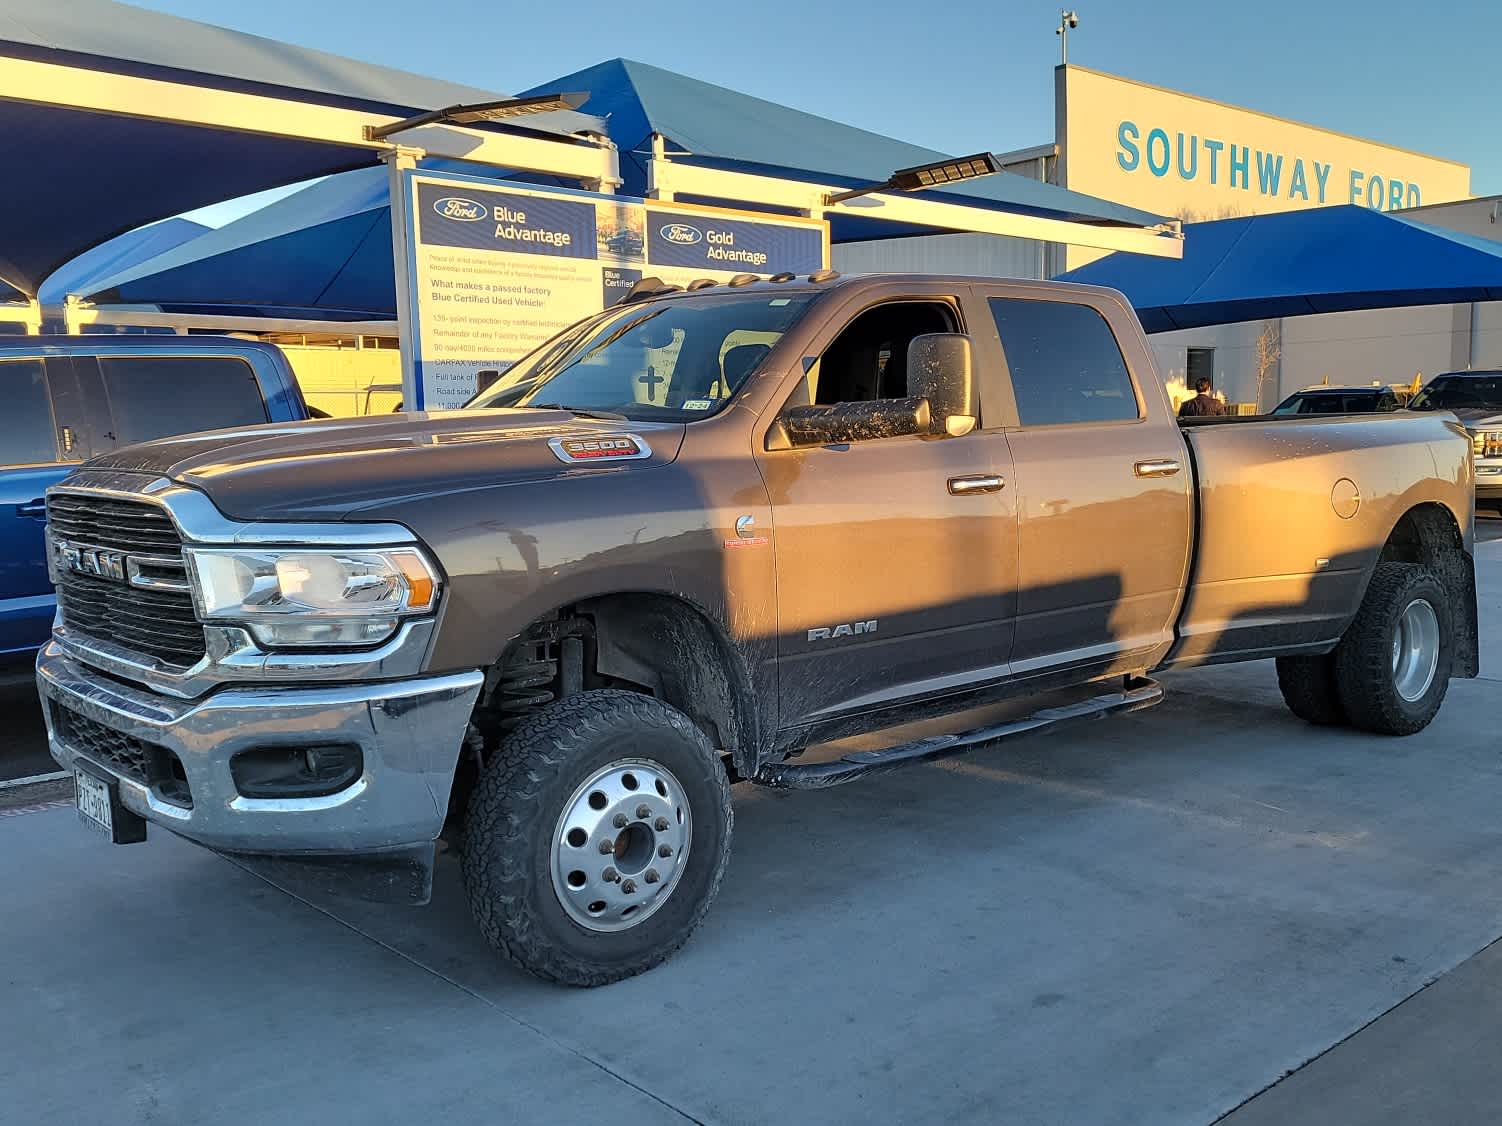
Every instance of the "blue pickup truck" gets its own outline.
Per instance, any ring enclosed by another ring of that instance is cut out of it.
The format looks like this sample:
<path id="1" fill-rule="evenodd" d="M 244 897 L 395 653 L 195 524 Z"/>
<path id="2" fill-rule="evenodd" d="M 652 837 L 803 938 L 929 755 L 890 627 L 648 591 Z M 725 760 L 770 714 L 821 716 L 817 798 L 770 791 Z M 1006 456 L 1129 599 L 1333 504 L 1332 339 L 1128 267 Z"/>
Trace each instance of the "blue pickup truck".
<path id="1" fill-rule="evenodd" d="M 45 490 L 80 462 L 123 446 L 163 436 L 251 424 L 305 419 L 310 415 L 286 357 L 273 345 L 222 336 L 98 337 L 0 337 L 0 658 L 24 656 L 36 650 L 48 637 L 56 606 L 44 558 Z"/>

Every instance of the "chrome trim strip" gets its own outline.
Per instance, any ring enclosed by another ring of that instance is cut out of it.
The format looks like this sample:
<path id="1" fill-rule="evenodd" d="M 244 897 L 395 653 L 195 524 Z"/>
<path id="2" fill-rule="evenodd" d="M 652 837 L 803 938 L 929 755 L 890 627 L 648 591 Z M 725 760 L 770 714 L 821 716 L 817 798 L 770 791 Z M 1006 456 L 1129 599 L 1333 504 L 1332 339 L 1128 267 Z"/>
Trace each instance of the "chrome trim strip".
<path id="1" fill-rule="evenodd" d="M 390 640 L 373 649 L 343 652 L 273 652 L 262 649 L 244 628 L 206 623 L 207 655 L 187 670 L 168 665 L 104 640 L 77 634 L 61 623 L 54 626 L 53 640 L 66 655 L 81 663 L 177 699 L 194 699 L 218 687 L 297 681 L 308 682 L 393 679 L 418 675 L 423 669 L 437 619 L 430 617 L 404 622 Z"/>
<path id="2" fill-rule="evenodd" d="M 152 504 L 162 508 L 176 527 L 184 543 L 211 545 L 358 546 L 391 546 L 417 543 L 417 537 L 406 527 L 394 523 L 236 521 L 224 516 L 204 492 L 174 484 L 158 486 L 150 494 L 137 488 L 121 488 L 114 474 L 100 474 L 105 479 L 95 484 L 79 480 L 90 472 L 85 470 L 46 490 L 50 493 L 90 496 Z M 142 481 L 143 475 L 123 474 L 134 482 Z"/>

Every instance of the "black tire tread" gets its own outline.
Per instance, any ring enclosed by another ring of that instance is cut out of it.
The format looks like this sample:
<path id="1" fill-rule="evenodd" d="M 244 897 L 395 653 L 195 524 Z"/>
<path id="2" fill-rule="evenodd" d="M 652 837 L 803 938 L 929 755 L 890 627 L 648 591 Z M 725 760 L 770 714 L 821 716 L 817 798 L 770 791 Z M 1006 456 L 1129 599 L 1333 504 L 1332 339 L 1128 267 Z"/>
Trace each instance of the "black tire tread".
<path id="1" fill-rule="evenodd" d="M 1335 652 L 1335 677 L 1341 699 L 1352 726 L 1362 730 L 1388 735 L 1410 735 L 1425 728 L 1437 712 L 1447 692 L 1453 657 L 1453 632 L 1450 610 L 1441 580 L 1432 570 L 1417 564 L 1387 562 L 1377 564 L 1362 603 Z M 1440 596 L 1430 599 L 1440 620 L 1441 658 L 1425 708 L 1417 713 L 1404 710 L 1392 685 L 1390 649 L 1396 609 L 1407 604 L 1415 587 L 1433 584 Z"/>
<path id="2" fill-rule="evenodd" d="M 584 692 L 557 701 L 522 720 L 498 746 L 471 796 L 465 827 L 462 866 L 467 894 L 476 923 L 490 945 L 518 967 L 542 979 L 571 986 L 590 987 L 612 983 L 649 970 L 675 953 L 699 926 L 719 890 L 728 862 L 732 813 L 729 784 L 718 755 L 702 732 L 682 713 L 655 698 L 628 691 L 609 689 Z M 710 885 L 691 918 L 670 943 L 628 962 L 605 964 L 579 958 L 562 949 L 533 924 L 526 898 L 531 889 L 525 861 L 532 833 L 552 831 L 552 812 L 545 809 L 541 789 L 569 765 L 572 746 L 586 745 L 625 713 L 642 724 L 666 724 L 699 747 L 715 766 L 711 773 L 727 824 Z"/>
<path id="3" fill-rule="evenodd" d="M 1335 660 L 1333 654 L 1281 657 L 1275 660 L 1278 684 L 1285 703 L 1294 716 L 1310 724 L 1320 726 L 1335 726 L 1347 724 L 1349 720 L 1340 696 L 1335 674 Z"/>

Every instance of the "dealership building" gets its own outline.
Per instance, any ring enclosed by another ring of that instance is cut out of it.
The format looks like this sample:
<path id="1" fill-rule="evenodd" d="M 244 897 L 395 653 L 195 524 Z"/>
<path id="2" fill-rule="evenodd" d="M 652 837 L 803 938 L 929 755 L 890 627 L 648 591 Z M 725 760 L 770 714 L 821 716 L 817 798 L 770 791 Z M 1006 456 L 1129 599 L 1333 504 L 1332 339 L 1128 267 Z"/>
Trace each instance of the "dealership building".
<path id="1" fill-rule="evenodd" d="M 1471 198 L 1470 169 L 1465 164 L 1068 64 L 1055 69 L 1055 136 L 1052 142 L 1002 155 L 1006 170 L 1186 223 L 1189 241 L 1197 222 L 1334 205 L 1360 205 L 1489 239 L 1502 239 L 1502 200 Z M 1407 385 L 1446 370 L 1502 365 L 1502 302 L 1486 302 L 1321 314 L 1161 333 L 1150 338 L 1165 378 L 1175 386 L 1207 375 L 1228 401 L 1268 408 L 1298 388 L 1322 382 Z M 836 246 L 834 264 L 845 270 L 901 269 L 1052 278 L 1103 256 L 1096 248 L 957 234 Z"/>

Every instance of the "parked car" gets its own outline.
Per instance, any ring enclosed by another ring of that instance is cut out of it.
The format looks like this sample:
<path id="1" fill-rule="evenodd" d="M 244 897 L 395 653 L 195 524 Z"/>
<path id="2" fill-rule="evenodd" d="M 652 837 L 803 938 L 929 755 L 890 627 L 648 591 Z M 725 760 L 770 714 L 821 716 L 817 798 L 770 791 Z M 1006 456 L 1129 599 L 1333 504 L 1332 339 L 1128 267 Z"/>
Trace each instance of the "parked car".
<path id="1" fill-rule="evenodd" d="M 47 639 L 56 607 L 44 548 L 45 490 L 87 459 L 134 443 L 183 432 L 304 418 L 308 416 L 290 368 L 276 347 L 238 339 L 163 336 L 150 338 L 86 337 L 65 338 L 21 337 L 0 339 L 0 658 L 31 653 Z"/>
<path id="2" fill-rule="evenodd" d="M 375 898 L 426 901 L 441 833 L 458 849 L 473 916 L 497 952 L 547 980 L 593 986 L 641 972 L 669 957 L 701 922 L 727 869 L 733 780 L 798 790 L 830 786 L 1082 717 L 1130 712 L 1161 700 L 1154 669 L 1275 657 L 1287 705 L 1304 720 L 1403 736 L 1430 723 L 1453 677 L 1477 674 L 1470 441 L 1447 415 L 1176 419 L 1134 312 L 1115 291 L 1053 283 L 822 273 L 810 278 L 671 292 L 648 285 L 511 368 L 466 411 L 338 420 L 155 442 L 93 460 L 48 492 L 53 558 L 62 580 L 61 618 L 37 665 L 53 756 L 76 776 L 81 814 L 119 843 L 142 838 L 150 821 L 277 878 Z M 983 725 L 907 742 L 891 728 L 986 702 L 999 707 Z M 136 574 L 157 592 L 152 630 L 126 616 Z M 835 737 L 878 731 L 882 744 L 852 752 Z"/>
<path id="3" fill-rule="evenodd" d="M 1393 388 L 1383 385 L 1361 386 L 1340 386 L 1316 385 L 1294 393 L 1276 406 L 1270 413 L 1274 415 L 1347 414 L 1380 413 L 1400 410 L 1402 403 Z"/>
<path id="4" fill-rule="evenodd" d="M 1410 403 L 1410 409 L 1448 411 L 1456 415 L 1467 428 L 1473 440 L 1476 504 L 1478 508 L 1488 508 L 1502 514 L 1502 370 L 1474 370 L 1440 374 L 1430 381 Z"/>

